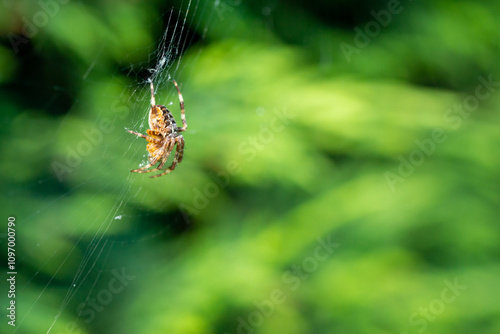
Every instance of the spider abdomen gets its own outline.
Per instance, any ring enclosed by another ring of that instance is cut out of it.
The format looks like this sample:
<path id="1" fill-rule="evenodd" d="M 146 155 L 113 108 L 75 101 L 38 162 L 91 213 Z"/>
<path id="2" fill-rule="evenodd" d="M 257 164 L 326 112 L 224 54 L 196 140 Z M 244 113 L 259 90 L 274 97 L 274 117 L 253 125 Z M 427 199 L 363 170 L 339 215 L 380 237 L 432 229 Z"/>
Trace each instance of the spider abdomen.
<path id="1" fill-rule="evenodd" d="M 166 107 L 162 105 L 154 105 L 151 109 L 149 120 L 150 128 L 159 130 L 161 129 L 169 134 L 174 133 L 177 127 L 174 117 Z"/>

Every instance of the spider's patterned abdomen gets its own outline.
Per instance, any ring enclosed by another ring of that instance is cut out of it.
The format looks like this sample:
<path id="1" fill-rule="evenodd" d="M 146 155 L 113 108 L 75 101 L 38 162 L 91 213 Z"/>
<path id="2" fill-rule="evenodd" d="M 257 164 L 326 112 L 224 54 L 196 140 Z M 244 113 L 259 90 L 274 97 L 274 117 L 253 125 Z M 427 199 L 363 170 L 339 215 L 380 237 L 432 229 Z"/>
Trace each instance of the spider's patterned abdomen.
<path id="1" fill-rule="evenodd" d="M 152 107 L 149 119 L 149 124 L 151 129 L 161 132 L 167 135 L 173 134 L 176 130 L 177 126 L 174 117 L 166 107 L 162 105 L 156 105 Z"/>

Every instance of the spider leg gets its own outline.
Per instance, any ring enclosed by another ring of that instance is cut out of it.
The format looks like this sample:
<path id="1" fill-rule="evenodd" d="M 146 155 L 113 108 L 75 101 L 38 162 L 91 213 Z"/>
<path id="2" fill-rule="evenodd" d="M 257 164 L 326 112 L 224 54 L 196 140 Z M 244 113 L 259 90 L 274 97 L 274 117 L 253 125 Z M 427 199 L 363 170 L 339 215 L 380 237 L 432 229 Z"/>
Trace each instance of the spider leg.
<path id="1" fill-rule="evenodd" d="M 178 86 L 177 82 L 174 79 L 173 82 L 178 92 L 178 97 L 179 95 L 181 114 L 181 118 L 183 125 L 183 127 L 177 127 L 176 131 L 185 131 L 187 128 L 187 123 L 185 115 L 184 102 L 183 97 Z"/>
<path id="2" fill-rule="evenodd" d="M 172 151 L 175 144 L 175 141 L 173 140 L 168 140 L 165 145 L 166 145 L 166 152 L 160 163 L 157 168 L 159 170 L 161 170 L 166 162 Z"/>
<path id="3" fill-rule="evenodd" d="M 179 163 L 181 162 L 183 158 L 184 146 L 185 142 L 183 137 L 181 136 L 177 137 L 176 140 L 178 149 L 180 145 L 180 148 L 178 152 L 178 157 L 176 153 L 177 160 L 177 163 Z"/>
<path id="4" fill-rule="evenodd" d="M 142 134 L 132 130 L 126 129 L 126 131 L 128 131 L 130 133 L 143 138 L 146 139 L 150 138 L 149 136 Z"/>
<path id="5" fill-rule="evenodd" d="M 175 138 L 175 142 L 171 145 L 172 150 L 175 144 L 177 144 L 175 156 L 171 166 L 163 172 L 159 174 L 151 176 L 149 177 L 154 178 L 159 177 L 169 173 L 174 170 L 177 164 L 178 163 L 182 161 L 183 156 L 184 144 L 184 140 L 182 136 L 178 136 L 180 137 Z"/>
<path id="6" fill-rule="evenodd" d="M 172 150 L 173 146 L 172 143 L 174 142 L 170 140 L 168 140 L 165 144 L 154 156 L 150 157 L 150 163 L 147 165 L 138 169 L 131 171 L 134 172 L 141 173 L 145 173 L 154 172 L 160 170 L 166 162 Z M 161 161 L 158 167 L 153 168 L 149 170 L 145 170 L 147 169 L 154 166 L 160 159 Z"/>
<path id="7" fill-rule="evenodd" d="M 158 169 L 144 170 L 153 166 L 158 162 L 159 158 L 158 156 L 155 156 L 150 158 L 150 163 L 145 166 L 138 169 L 132 170 L 130 171 L 132 172 L 143 173 L 156 171 Z"/>

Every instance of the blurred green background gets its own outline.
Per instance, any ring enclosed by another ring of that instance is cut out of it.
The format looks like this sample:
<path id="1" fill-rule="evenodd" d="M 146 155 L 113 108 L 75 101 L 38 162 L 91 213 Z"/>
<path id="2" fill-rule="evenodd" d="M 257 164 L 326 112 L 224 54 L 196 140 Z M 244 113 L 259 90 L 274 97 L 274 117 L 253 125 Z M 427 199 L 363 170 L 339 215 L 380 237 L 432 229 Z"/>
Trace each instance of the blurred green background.
<path id="1" fill-rule="evenodd" d="M 0 16 L 0 65 L 2 221 L 2 282 L 7 278 L 7 217 L 16 217 L 17 245 L 17 327 L 11 328 L 3 315 L 2 331 L 20 333 L 184 333 L 188 334 L 271 333 L 500 333 L 500 227 L 500 116 L 499 1 L 312 1 L 294 0 L 140 1 L 3 0 Z M 147 80 L 164 55 L 167 62 L 154 74 L 157 103 L 167 104 L 180 124 L 178 98 L 169 76 L 178 80 L 185 100 L 188 126 L 184 159 L 172 173 L 157 179 L 129 172 L 145 161 L 146 142 L 127 133 L 125 128 L 146 132 L 149 101 Z M 3 283 L 0 301 L 6 314 L 8 286 Z"/>

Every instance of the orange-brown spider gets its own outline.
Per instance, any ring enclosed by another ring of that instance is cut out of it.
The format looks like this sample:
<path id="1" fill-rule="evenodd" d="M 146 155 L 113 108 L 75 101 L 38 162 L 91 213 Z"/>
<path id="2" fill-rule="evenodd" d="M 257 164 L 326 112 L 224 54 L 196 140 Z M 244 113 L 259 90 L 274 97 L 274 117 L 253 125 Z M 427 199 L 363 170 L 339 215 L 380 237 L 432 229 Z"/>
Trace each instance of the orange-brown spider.
<path id="1" fill-rule="evenodd" d="M 127 131 L 148 141 L 147 148 L 149 155 L 148 159 L 149 163 L 145 166 L 130 172 L 145 173 L 159 171 L 162 169 L 175 146 L 177 144 L 175 155 L 171 166 L 161 173 L 151 176 L 151 178 L 159 177 L 169 173 L 182 161 L 185 142 L 183 136 L 178 133 L 186 130 L 187 124 L 185 116 L 184 103 L 182 95 L 177 83 L 174 79 L 173 82 L 177 90 L 180 102 L 181 116 L 183 127 L 177 127 L 174 117 L 166 107 L 155 103 L 154 90 L 153 82 L 150 80 L 151 96 L 151 109 L 149 115 L 149 127 L 151 128 L 146 131 L 148 135 L 146 135 L 133 131 L 127 129 Z M 159 166 L 148 170 L 148 168 L 152 167 L 160 160 Z"/>

